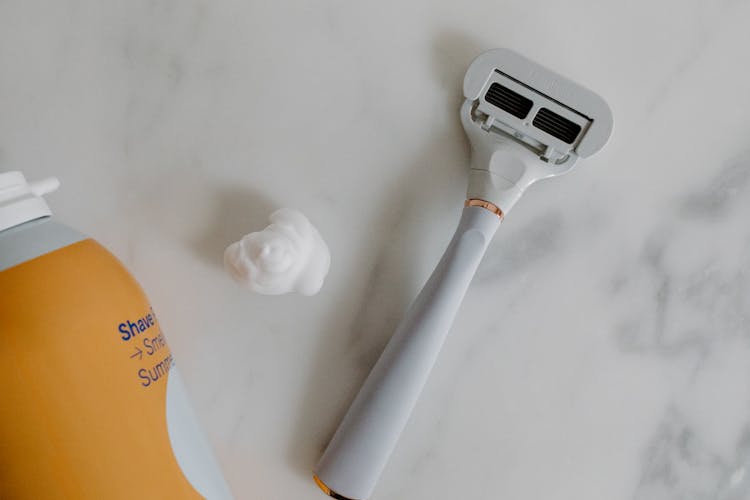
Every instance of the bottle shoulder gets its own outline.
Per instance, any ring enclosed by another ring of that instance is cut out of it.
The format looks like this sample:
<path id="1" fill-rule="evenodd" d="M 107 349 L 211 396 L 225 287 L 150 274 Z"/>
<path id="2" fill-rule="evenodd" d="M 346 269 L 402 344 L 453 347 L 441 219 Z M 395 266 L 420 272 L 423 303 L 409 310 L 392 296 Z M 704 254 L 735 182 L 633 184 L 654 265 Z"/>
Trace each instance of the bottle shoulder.
<path id="1" fill-rule="evenodd" d="M 44 217 L 0 231 L 0 271 L 1 271 L 88 238 L 84 234 L 59 222 L 52 217 Z"/>

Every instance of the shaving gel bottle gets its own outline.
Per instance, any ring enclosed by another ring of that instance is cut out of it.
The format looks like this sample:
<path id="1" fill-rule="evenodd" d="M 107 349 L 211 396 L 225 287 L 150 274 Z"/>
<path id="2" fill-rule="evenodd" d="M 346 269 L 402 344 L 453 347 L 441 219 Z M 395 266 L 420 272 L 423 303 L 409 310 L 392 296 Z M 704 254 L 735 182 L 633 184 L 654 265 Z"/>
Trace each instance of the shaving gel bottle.
<path id="1" fill-rule="evenodd" d="M 29 184 L 20 172 L 0 173 L 0 392 L 0 497 L 18 500 L 63 498 L 70 499 L 232 499 L 229 490 L 189 404 L 186 391 L 155 314 L 138 283 L 112 254 L 92 239 L 54 220 L 42 196 L 58 187 L 56 178 Z"/>

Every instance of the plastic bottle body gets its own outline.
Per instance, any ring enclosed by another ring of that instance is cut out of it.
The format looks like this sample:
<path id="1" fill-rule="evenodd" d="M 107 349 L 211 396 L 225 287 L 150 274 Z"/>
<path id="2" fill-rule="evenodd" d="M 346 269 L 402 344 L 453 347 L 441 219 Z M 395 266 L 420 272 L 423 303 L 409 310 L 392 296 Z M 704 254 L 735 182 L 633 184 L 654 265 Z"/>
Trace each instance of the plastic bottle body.
<path id="1" fill-rule="evenodd" d="M 98 499 L 233 498 L 188 403 L 186 392 L 156 316 L 140 286 L 116 258 L 96 242 L 46 217 L 0 232 L 0 339 L 0 392 L 4 400 L 0 408 L 0 483 L 5 497 L 17 499 L 58 498 Z"/>

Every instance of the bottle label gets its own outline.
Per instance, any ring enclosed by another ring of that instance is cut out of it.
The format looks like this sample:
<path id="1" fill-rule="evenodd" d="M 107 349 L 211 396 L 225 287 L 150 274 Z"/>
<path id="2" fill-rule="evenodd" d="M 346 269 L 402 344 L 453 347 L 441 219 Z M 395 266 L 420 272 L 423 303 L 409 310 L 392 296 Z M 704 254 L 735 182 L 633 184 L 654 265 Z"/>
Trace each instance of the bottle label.
<path id="1" fill-rule="evenodd" d="M 3 498 L 155 499 L 232 498 L 198 428 L 172 356 L 157 319 L 139 285 L 113 255 L 93 240 L 84 240 L 0 272 L 0 393 L 4 399 L 0 409 L 0 484 Z"/>

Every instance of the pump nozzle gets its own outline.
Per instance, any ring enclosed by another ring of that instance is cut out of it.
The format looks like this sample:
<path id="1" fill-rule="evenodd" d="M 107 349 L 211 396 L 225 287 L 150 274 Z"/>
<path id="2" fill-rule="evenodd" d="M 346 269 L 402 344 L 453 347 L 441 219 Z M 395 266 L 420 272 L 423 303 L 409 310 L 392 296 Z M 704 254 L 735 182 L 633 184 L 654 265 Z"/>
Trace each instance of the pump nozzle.
<path id="1" fill-rule="evenodd" d="M 51 177 L 32 183 L 27 182 L 22 173 L 18 171 L 0 173 L 0 231 L 40 218 L 51 216 L 51 212 L 42 195 L 55 191 L 61 184 L 57 178 Z"/>
<path id="2" fill-rule="evenodd" d="M 60 186 L 60 182 L 58 178 L 54 177 L 49 177 L 41 180 L 33 182 L 29 184 L 29 188 L 32 193 L 37 196 L 42 196 L 49 193 L 56 191 Z"/>

